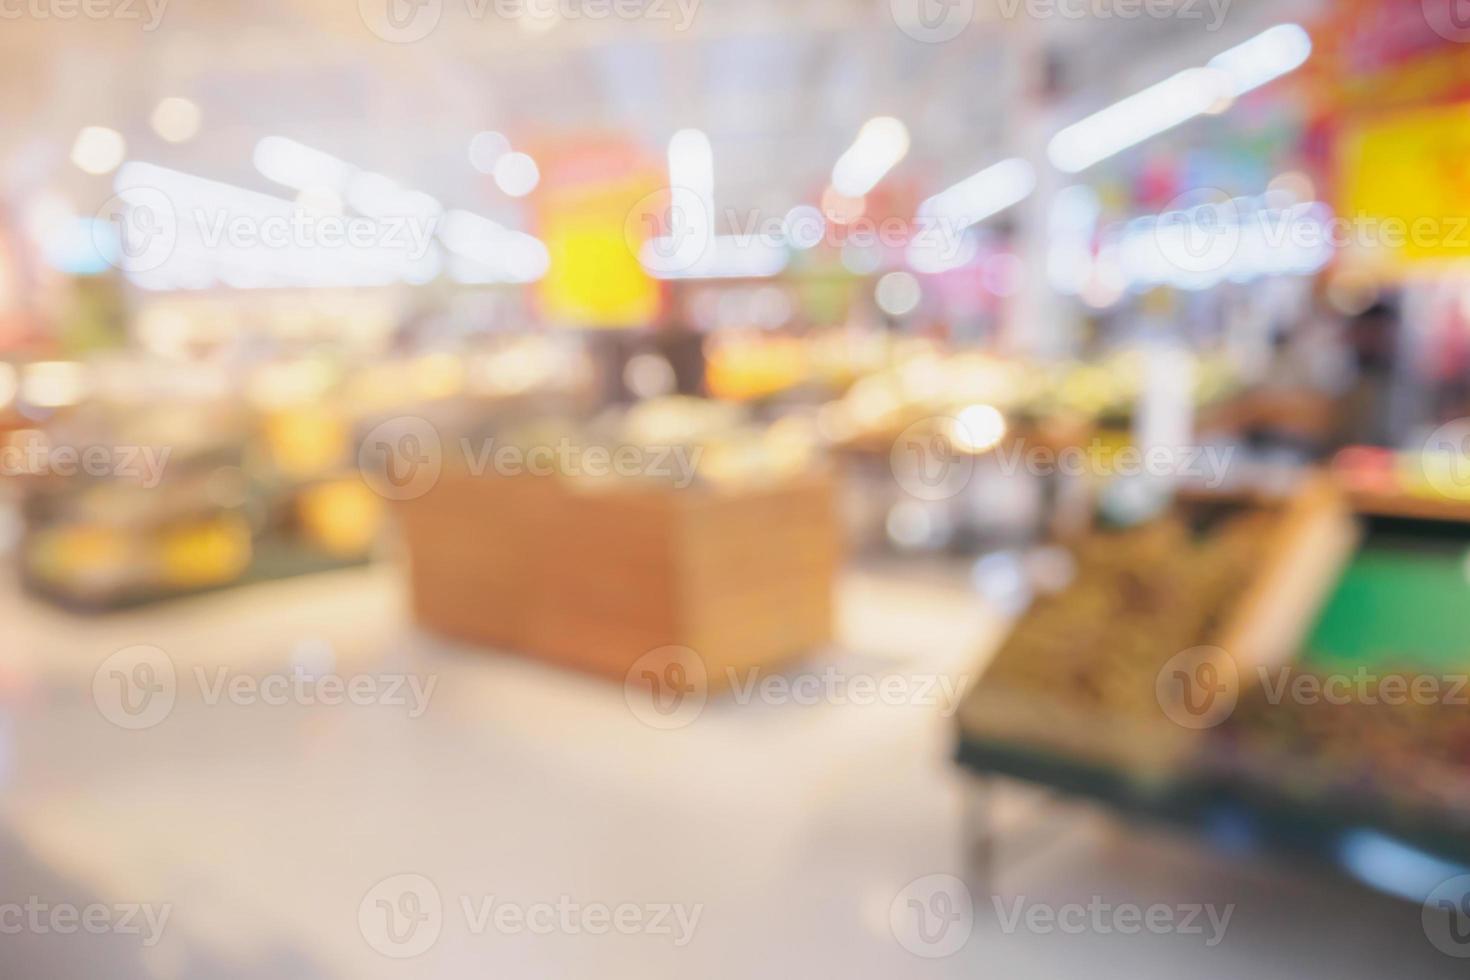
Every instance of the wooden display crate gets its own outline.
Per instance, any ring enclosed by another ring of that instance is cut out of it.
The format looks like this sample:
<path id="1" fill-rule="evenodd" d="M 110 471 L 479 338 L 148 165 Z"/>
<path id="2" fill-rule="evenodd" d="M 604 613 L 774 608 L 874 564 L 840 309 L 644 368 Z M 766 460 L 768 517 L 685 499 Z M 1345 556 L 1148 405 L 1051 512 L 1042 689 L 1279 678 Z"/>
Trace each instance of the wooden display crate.
<path id="1" fill-rule="evenodd" d="M 712 690 L 728 687 L 731 673 L 767 668 L 832 640 L 833 587 L 841 549 L 832 482 L 823 472 L 780 485 L 736 491 L 697 486 L 683 489 L 644 483 L 587 486 L 557 478 L 447 475 L 427 495 L 396 505 L 409 552 L 413 612 L 422 626 L 445 636 L 526 653 L 621 681 L 639 658 L 666 646 L 688 647 L 702 658 Z"/>
<path id="2" fill-rule="evenodd" d="M 1066 689 L 1063 665 L 1058 665 L 1056 685 L 1016 687 L 987 674 L 958 710 L 962 738 L 968 742 L 1068 758 L 1083 766 L 1099 766 L 1121 773 L 1143 785 L 1171 778 L 1191 757 L 1210 726 L 1204 717 L 1197 728 L 1180 722 L 1192 713 L 1178 710 L 1183 692 L 1177 685 L 1156 683 L 1171 652 L 1198 651 L 1198 658 L 1179 664 L 1193 674 L 1202 671 L 1205 659 L 1213 662 L 1216 677 L 1234 677 L 1234 696 L 1244 695 L 1263 669 L 1278 667 L 1291 661 L 1361 535 L 1346 501 L 1329 480 L 1313 477 L 1284 500 L 1208 497 L 1180 501 L 1181 509 L 1222 506 L 1240 511 L 1255 510 L 1271 515 L 1271 529 L 1258 563 L 1251 568 L 1243 589 L 1216 611 L 1202 636 L 1191 623 L 1175 624 L 1160 616 L 1156 642 L 1118 666 L 1125 671 L 1112 681 L 1128 690 L 1123 704 L 1089 703 Z M 1100 641 L 1092 634 L 1075 637 L 1080 650 Z M 1007 648 L 1000 649 L 997 662 L 1014 654 Z"/>

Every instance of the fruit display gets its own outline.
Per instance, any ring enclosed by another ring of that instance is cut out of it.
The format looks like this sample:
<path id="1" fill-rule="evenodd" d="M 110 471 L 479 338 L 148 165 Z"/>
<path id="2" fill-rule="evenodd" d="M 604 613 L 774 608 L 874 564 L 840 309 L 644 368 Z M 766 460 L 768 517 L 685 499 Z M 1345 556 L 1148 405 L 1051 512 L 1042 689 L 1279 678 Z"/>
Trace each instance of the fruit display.
<path id="1" fill-rule="evenodd" d="M 1470 461 L 1460 443 L 1465 435 L 1453 426 L 1447 426 L 1430 437 L 1419 452 L 1400 452 L 1382 447 L 1354 446 L 1342 449 L 1333 460 L 1334 474 L 1362 510 L 1429 519 L 1465 520 L 1470 517 Z"/>
<path id="2" fill-rule="evenodd" d="M 361 563 L 373 553 L 386 519 L 385 503 L 360 474 L 359 442 L 383 417 L 484 418 L 509 405 L 543 397 L 573 400 L 589 380 L 583 359 L 573 345 L 511 337 L 461 354 L 436 353 L 356 364 L 313 355 L 264 362 L 236 376 L 191 365 L 138 361 L 40 365 L 23 376 L 67 383 L 40 424 L 0 434 L 0 450 L 26 465 L 14 481 L 24 525 L 18 556 L 23 580 L 33 591 L 71 607 L 106 609 L 235 584 Z"/>
<path id="3" fill-rule="evenodd" d="M 586 490 L 666 483 L 682 489 L 691 485 L 732 488 L 780 484 L 819 465 L 819 438 L 812 418 L 794 413 L 764 425 L 738 404 L 671 395 L 590 415 L 529 413 L 495 420 L 495 424 L 450 441 L 470 448 L 467 458 L 453 460 L 457 468 L 508 475 L 556 476 Z"/>
<path id="4" fill-rule="evenodd" d="M 1274 507 L 1261 501 L 1223 506 L 1190 499 L 1164 516 L 1129 528 L 1095 531 L 1069 545 L 1076 571 L 1063 588 L 1041 589 L 959 711 L 962 761 L 977 768 L 1068 786 L 1178 819 L 1206 821 L 1220 805 L 1251 810 L 1260 826 L 1298 843 L 1307 827 L 1328 842 L 1327 830 L 1381 829 L 1435 851 L 1470 856 L 1470 654 L 1470 607 L 1464 602 L 1470 557 L 1470 525 L 1351 509 L 1334 482 L 1315 479 Z"/>
<path id="5" fill-rule="evenodd" d="M 366 560 L 383 523 L 383 505 L 351 471 L 351 442 L 345 429 L 337 439 L 303 438 L 288 436 L 290 466 L 280 466 L 269 437 L 291 427 L 288 417 L 279 414 L 263 425 L 255 425 L 249 412 L 227 403 L 128 405 L 97 403 L 84 405 L 47 431 L 51 443 L 106 449 L 111 466 L 66 477 L 50 473 L 29 474 L 18 481 L 25 527 L 19 552 L 23 581 L 35 592 L 75 608 L 107 609 L 269 577 Z M 209 418 L 209 438 L 193 438 L 179 419 Z"/>
<path id="6" fill-rule="evenodd" d="M 1138 350 L 1122 351 L 1096 362 L 1035 362 L 1001 358 L 976 351 L 946 355 L 934 348 L 906 350 L 894 366 L 859 379 L 841 398 L 823 407 L 823 433 L 835 443 L 891 445 L 893 438 L 913 424 L 932 417 L 954 416 L 972 405 L 992 406 L 1017 425 L 1036 426 L 1061 422 L 1068 428 L 1126 426 L 1138 401 L 1145 377 L 1146 356 Z M 1235 373 L 1222 358 L 1204 358 L 1195 362 L 1195 406 L 1213 405 L 1236 390 Z"/>
<path id="7" fill-rule="evenodd" d="M 1214 759 L 1233 776 L 1290 798 L 1330 798 L 1350 807 L 1371 807 L 1401 813 L 1433 812 L 1470 828 L 1470 648 L 1470 607 L 1466 603 L 1466 563 L 1470 538 L 1463 524 L 1380 517 L 1371 518 L 1368 538 L 1347 564 L 1296 660 L 1280 669 L 1263 673 L 1209 747 Z"/>
<path id="8" fill-rule="evenodd" d="M 1341 805 L 1446 820 L 1470 831 L 1470 714 L 1462 700 L 1457 704 L 1432 703 L 1404 696 L 1417 678 L 1425 677 L 1422 668 L 1390 669 L 1365 681 L 1349 701 L 1319 697 L 1277 699 L 1266 686 L 1252 690 L 1229 720 L 1201 751 L 1200 763 L 1223 775 L 1299 802 L 1337 801 Z M 1332 690 L 1333 675 L 1305 670 L 1278 681 L 1315 690 Z"/>
<path id="9" fill-rule="evenodd" d="M 912 357 L 933 353 L 939 348 L 921 339 L 853 327 L 818 330 L 800 337 L 756 331 L 728 331 L 710 338 L 706 345 L 706 383 L 711 396 L 722 400 L 749 401 L 776 396 L 804 387 L 830 395 L 844 391 L 859 379 L 885 370 Z"/>
<path id="10" fill-rule="evenodd" d="M 1142 771 L 1172 763 L 1182 731 L 1167 720 L 1158 699 L 1156 681 L 1165 664 L 1180 651 L 1217 642 L 1263 557 L 1280 516 L 1272 511 L 1245 510 L 1197 523 L 1178 511 L 1133 528 L 1095 531 L 1072 545 L 1077 571 L 1068 587 L 1039 597 L 1019 622 L 987 670 L 975 696 L 962 709 L 962 723 L 969 729 L 1061 753 L 1095 757 Z"/>

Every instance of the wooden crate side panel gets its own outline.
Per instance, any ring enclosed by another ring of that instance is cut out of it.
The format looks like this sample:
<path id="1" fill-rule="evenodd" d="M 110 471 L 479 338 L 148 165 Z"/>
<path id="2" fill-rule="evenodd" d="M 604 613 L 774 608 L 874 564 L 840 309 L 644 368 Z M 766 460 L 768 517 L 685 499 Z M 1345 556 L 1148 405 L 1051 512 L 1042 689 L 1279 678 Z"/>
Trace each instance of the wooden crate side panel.
<path id="1" fill-rule="evenodd" d="M 678 560 L 682 633 L 715 674 L 769 666 L 830 642 L 833 636 L 834 586 L 840 554 L 840 538 L 836 514 L 835 489 L 829 479 L 818 477 L 746 495 L 710 495 L 690 499 L 681 511 Z"/>

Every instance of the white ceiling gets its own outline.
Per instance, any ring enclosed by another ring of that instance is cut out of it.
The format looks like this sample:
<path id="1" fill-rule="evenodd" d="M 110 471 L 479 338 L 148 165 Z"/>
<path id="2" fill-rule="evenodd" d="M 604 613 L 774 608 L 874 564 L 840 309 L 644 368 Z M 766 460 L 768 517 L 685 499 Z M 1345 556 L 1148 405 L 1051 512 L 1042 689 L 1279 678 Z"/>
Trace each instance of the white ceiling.
<path id="1" fill-rule="evenodd" d="M 96 196 L 108 179 L 87 177 L 65 162 L 70 140 L 82 124 L 119 128 L 129 140 L 129 155 L 251 187 L 271 189 L 250 165 L 250 149 L 264 134 L 284 134 L 432 193 L 448 205 L 494 212 L 514 207 L 467 164 L 466 142 L 477 129 L 498 128 L 517 142 L 557 133 L 604 129 L 626 133 L 657 154 L 675 129 L 692 125 L 708 131 L 715 149 L 717 196 L 723 206 L 783 210 L 814 194 L 865 118 L 897 114 L 913 132 L 913 149 L 902 170 L 932 191 L 1008 153 L 1016 110 L 1007 106 L 1006 59 L 1031 39 L 1053 49 L 1068 87 L 1058 115 L 1083 113 L 1287 17 L 1286 4 L 1264 0 L 1233 0 L 1225 26 L 1211 34 L 1199 20 L 1006 22 L 991 10 L 946 44 L 921 44 L 897 28 L 887 0 L 701 0 L 689 31 L 672 31 L 668 22 L 564 22 L 546 33 L 529 34 L 512 21 L 470 15 L 472 0 L 443 0 L 443 17 L 431 36 L 412 44 L 389 44 L 368 31 L 355 0 L 168 0 L 159 29 L 144 32 L 139 21 L 8 21 L 0 31 L 0 176 L 11 189 L 53 182 L 76 196 Z M 178 94 L 197 100 L 205 114 L 201 138 L 183 146 L 167 145 L 148 132 L 147 115 L 159 97 Z M 126 0 L 145 18 L 142 0 Z"/>

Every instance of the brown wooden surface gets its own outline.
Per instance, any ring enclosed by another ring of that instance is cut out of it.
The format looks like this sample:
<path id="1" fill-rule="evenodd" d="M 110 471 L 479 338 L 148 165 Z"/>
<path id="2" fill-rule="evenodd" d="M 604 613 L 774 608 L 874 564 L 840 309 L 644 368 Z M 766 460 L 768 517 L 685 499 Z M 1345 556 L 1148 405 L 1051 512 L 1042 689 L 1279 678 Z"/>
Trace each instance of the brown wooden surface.
<path id="1" fill-rule="evenodd" d="M 554 478 L 447 475 L 426 496 L 396 505 L 409 553 L 413 611 L 419 623 L 436 633 L 479 644 L 515 650 L 621 680 L 639 657 L 664 646 L 689 646 L 705 661 L 712 689 L 727 685 L 730 671 L 765 668 L 831 641 L 833 625 L 833 587 L 840 557 L 840 537 L 830 477 L 821 472 L 778 486 L 729 491 L 697 486 L 682 490 L 650 483 L 590 489 Z"/>
<path id="2" fill-rule="evenodd" d="M 1275 509 L 1273 536 L 1265 557 L 1243 595 L 1234 601 L 1211 636 L 1177 640 L 1181 651 L 1195 644 L 1222 648 L 1234 662 L 1242 689 L 1257 677 L 1256 665 L 1276 663 L 1296 650 L 1358 540 L 1358 528 L 1342 496 L 1327 479 L 1306 480 L 1286 502 L 1224 497 L 1232 506 Z M 982 680 L 959 709 L 959 723 L 965 740 L 1005 743 L 1047 754 L 1057 754 L 1124 771 L 1142 782 L 1162 778 L 1190 757 L 1204 732 L 1180 727 L 1162 709 L 1140 715 L 1126 716 L 1101 710 L 1068 696 L 1066 691 L 1020 690 Z"/>

